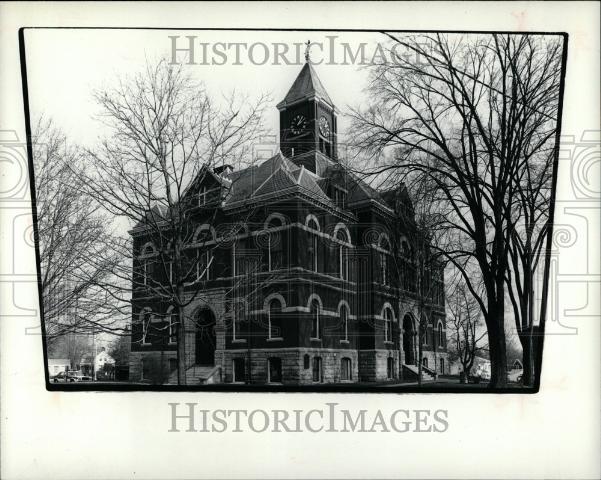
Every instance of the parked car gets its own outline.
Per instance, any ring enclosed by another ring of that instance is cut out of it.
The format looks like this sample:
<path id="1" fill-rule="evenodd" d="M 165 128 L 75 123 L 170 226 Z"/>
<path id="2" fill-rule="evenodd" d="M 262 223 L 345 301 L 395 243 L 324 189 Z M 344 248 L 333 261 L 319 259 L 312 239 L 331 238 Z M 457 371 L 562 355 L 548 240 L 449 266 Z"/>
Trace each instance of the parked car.
<path id="1" fill-rule="evenodd" d="M 91 381 L 93 377 L 86 375 L 83 374 L 82 371 L 78 370 L 79 371 L 71 371 L 69 372 L 69 376 L 76 382 L 87 381 Z"/>
<path id="2" fill-rule="evenodd" d="M 80 371 L 67 371 L 69 372 L 62 371 L 52 377 L 52 381 L 55 383 L 63 382 L 67 382 L 71 383 L 85 381 L 90 381 L 93 379 L 89 376 L 85 375 Z"/>
<path id="3" fill-rule="evenodd" d="M 65 382 L 75 382 L 75 379 L 69 377 L 71 376 L 66 372 L 62 371 L 57 374 L 51 377 L 51 378 L 54 383 Z"/>

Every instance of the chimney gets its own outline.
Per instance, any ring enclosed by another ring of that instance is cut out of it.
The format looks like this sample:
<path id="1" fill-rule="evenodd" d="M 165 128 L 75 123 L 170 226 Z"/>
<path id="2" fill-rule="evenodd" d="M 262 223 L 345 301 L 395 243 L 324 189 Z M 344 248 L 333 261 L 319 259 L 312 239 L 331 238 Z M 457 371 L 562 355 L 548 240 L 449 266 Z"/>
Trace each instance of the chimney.
<path id="1" fill-rule="evenodd" d="M 219 166 L 214 168 L 213 170 L 215 174 L 220 176 L 227 175 L 233 171 L 233 166 L 225 164 L 226 165 Z"/>

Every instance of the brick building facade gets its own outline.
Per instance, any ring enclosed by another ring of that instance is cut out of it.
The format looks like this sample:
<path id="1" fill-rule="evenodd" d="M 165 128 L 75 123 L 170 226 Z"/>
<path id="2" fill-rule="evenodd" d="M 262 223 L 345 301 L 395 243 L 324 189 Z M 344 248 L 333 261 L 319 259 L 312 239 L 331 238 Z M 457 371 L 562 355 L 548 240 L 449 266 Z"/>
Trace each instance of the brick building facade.
<path id="1" fill-rule="evenodd" d="M 442 267 L 423 264 L 427 245 L 415 226 L 409 193 L 403 185 L 389 191 L 376 191 L 343 166 L 338 155 L 336 108 L 309 62 L 305 64 L 284 100 L 277 105 L 280 112 L 280 152 L 259 165 L 240 170 L 204 168 L 187 193 L 191 204 L 190 229 L 195 233 L 185 251 L 198 262 L 185 288 L 190 300 L 185 307 L 185 346 L 186 376 L 189 384 L 216 382 L 258 384 L 311 385 L 323 383 L 388 381 L 417 374 L 418 334 L 421 325 L 423 351 L 421 361 L 431 375 L 448 372 Z M 152 295 L 148 289 L 134 287 L 130 376 L 131 381 L 175 382 L 177 362 L 177 321 L 169 301 Z M 155 264 L 162 251 L 143 222 L 132 230 L 134 245 L 134 276 L 140 284 L 168 282 L 169 273 Z"/>

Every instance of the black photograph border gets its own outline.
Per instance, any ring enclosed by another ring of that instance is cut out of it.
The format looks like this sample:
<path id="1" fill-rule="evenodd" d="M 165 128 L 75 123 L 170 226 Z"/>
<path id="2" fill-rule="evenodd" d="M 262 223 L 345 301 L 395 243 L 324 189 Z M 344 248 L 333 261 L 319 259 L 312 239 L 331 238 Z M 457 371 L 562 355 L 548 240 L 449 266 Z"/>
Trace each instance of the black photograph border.
<path id="1" fill-rule="evenodd" d="M 25 32 L 29 30 L 146 30 L 169 31 L 247 31 L 254 32 L 269 31 L 334 33 L 339 32 L 406 33 L 483 34 L 506 34 L 540 36 L 562 36 L 563 44 L 558 110 L 549 213 L 551 226 L 546 247 L 542 301 L 541 327 L 539 335 L 544 335 L 544 326 L 548 317 L 547 307 L 549 283 L 550 250 L 553 237 L 560 141 L 561 135 L 569 36 L 567 32 L 492 30 L 399 30 L 332 28 L 233 28 L 221 27 L 217 28 L 199 27 L 124 27 L 102 26 L 95 27 L 77 26 L 23 26 L 18 29 L 19 52 L 27 151 L 37 275 L 41 335 L 44 363 L 45 385 L 47 391 L 58 392 L 86 391 L 91 392 L 225 392 L 248 393 L 305 393 L 406 394 L 437 394 L 441 393 L 472 394 L 537 394 L 540 390 L 543 354 L 543 348 L 535 359 L 536 367 L 535 384 L 531 387 L 507 387 L 494 389 L 484 386 L 466 386 L 459 384 L 452 387 L 434 386 L 370 386 L 343 384 L 328 384 L 316 386 L 266 385 L 215 384 L 205 385 L 164 385 L 116 383 L 112 384 L 99 384 L 83 382 L 58 384 L 49 381 L 48 357 L 42 294 L 42 281 L 37 218 L 35 183 L 32 147 L 32 139 L 27 70 Z"/>

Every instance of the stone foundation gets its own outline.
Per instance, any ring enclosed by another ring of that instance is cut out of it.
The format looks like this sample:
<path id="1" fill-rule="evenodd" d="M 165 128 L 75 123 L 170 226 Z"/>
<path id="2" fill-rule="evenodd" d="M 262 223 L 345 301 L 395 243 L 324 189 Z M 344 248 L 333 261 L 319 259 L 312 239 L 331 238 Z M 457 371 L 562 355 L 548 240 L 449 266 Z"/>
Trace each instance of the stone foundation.
<path id="1" fill-rule="evenodd" d="M 380 349 L 376 350 L 360 350 L 359 355 L 360 371 L 361 381 L 368 382 L 386 381 L 393 379 L 399 379 L 399 352 L 396 350 L 389 350 Z M 392 379 L 388 375 L 388 358 L 393 358 Z"/>
<path id="2" fill-rule="evenodd" d="M 422 351 L 422 358 L 428 358 L 428 363 L 427 367 L 435 372 L 439 375 L 444 374 L 448 375 L 450 371 L 450 367 L 448 359 L 448 352 L 442 352 Z M 440 358 L 444 359 L 444 373 L 441 373 L 440 366 Z"/>
<path id="3" fill-rule="evenodd" d="M 129 363 L 129 382 L 142 382 L 156 384 L 162 384 L 167 383 L 170 375 L 173 371 L 170 365 L 170 359 L 177 361 L 177 353 L 174 351 L 150 351 L 146 352 L 140 351 L 130 352 Z M 146 367 L 146 372 L 143 372 L 143 366 L 142 359 L 148 363 Z"/>
<path id="4" fill-rule="evenodd" d="M 216 357 L 221 359 L 224 382 L 231 383 L 234 379 L 233 371 L 234 359 L 245 359 L 245 366 L 246 380 L 253 384 L 268 384 L 268 358 L 281 358 L 282 385 L 318 385 L 324 383 L 353 383 L 358 381 L 358 357 L 356 351 L 347 350 L 298 348 L 287 348 L 285 349 L 253 349 L 251 353 L 246 349 L 217 351 Z M 351 362 L 351 380 L 341 380 L 341 358 L 349 358 Z M 320 357 L 322 362 L 321 375 L 321 382 L 313 382 L 313 357 Z M 308 355 L 308 369 L 306 367 L 305 355 Z"/>

